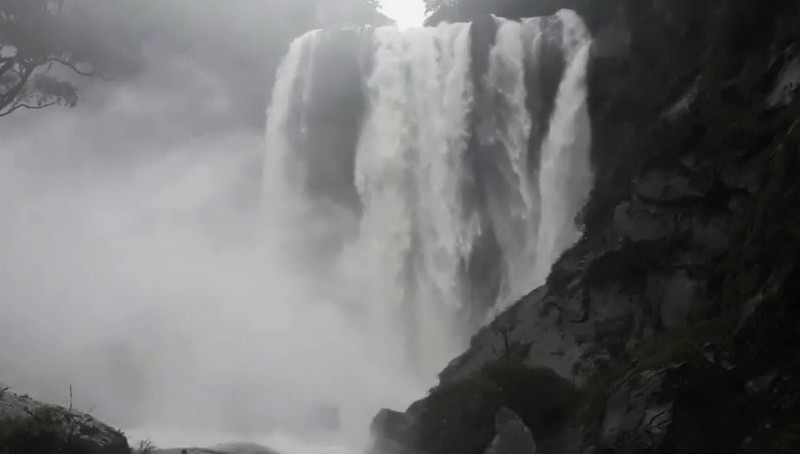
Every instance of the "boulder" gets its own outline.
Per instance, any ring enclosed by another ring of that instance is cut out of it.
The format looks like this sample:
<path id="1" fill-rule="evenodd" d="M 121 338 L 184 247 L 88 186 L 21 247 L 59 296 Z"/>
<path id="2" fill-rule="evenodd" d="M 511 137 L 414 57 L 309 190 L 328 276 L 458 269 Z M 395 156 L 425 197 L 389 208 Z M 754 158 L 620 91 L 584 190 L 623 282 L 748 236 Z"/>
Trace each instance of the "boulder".
<path id="1" fill-rule="evenodd" d="M 536 443 L 531 431 L 517 414 L 506 408 L 501 408 L 497 413 L 495 417 L 495 424 L 496 434 L 490 445 L 485 452 L 485 454 L 535 454 L 537 451 Z"/>
<path id="2" fill-rule="evenodd" d="M 404 413 L 387 409 L 382 409 L 374 418 L 371 425 L 371 431 L 373 439 L 372 445 L 368 452 L 372 454 L 418 454 L 410 445 L 415 438 L 413 421 L 412 417 Z"/>

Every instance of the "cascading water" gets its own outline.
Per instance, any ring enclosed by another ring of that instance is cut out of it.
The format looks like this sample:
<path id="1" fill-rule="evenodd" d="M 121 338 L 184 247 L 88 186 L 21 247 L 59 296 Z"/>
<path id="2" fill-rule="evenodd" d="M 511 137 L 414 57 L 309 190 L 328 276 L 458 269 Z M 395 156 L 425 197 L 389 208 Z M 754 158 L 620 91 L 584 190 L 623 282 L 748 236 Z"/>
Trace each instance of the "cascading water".
<path id="1" fill-rule="evenodd" d="M 370 297 L 374 301 L 386 327 L 399 327 L 409 363 L 427 373 L 434 372 L 459 346 L 452 335 L 458 324 L 457 317 L 462 301 L 460 267 L 469 256 L 476 228 L 462 211 L 460 189 L 469 134 L 468 114 L 471 105 L 472 89 L 469 79 L 469 24 L 456 24 L 401 32 L 393 28 L 382 28 L 374 31 L 375 50 L 372 74 L 367 78 L 368 108 L 356 154 L 355 182 L 364 207 L 359 237 L 352 247 L 365 252 L 370 268 L 381 271 L 377 277 L 380 283 Z"/>
<path id="2" fill-rule="evenodd" d="M 586 102 L 586 74 L 591 39 L 580 18 L 571 11 L 561 11 L 556 17 L 527 19 L 521 23 L 496 18 L 497 36 L 489 56 L 484 92 L 485 101 L 478 132 L 481 153 L 489 153 L 481 159 L 482 167 L 476 171 L 489 173 L 484 189 L 487 211 L 500 251 L 500 264 L 505 271 L 493 313 L 500 310 L 544 282 L 551 266 L 563 251 L 579 238 L 574 222 L 575 216 L 587 199 L 593 180 L 590 164 L 591 129 Z M 548 87 L 546 79 L 551 72 L 559 75 L 559 83 Z M 547 58 L 555 49 L 559 52 L 556 61 Z"/>
<path id="3" fill-rule="evenodd" d="M 265 180 L 265 209 L 269 217 L 293 219 L 292 225 L 304 225 L 282 240 L 325 270 L 336 287 L 351 290 L 336 297 L 361 328 L 377 363 L 405 367 L 429 385 L 445 363 L 463 349 L 471 332 L 493 314 L 543 282 L 556 258 L 579 237 L 574 218 L 586 200 L 593 182 L 589 156 L 591 133 L 586 103 L 586 77 L 591 39 L 579 16 L 565 10 L 552 17 L 517 22 L 494 18 L 479 24 L 444 24 L 434 28 L 400 30 L 393 28 L 315 31 L 295 40 L 278 73 L 267 125 Z"/>
<path id="4" fill-rule="evenodd" d="M 563 251 L 579 239 L 579 233 L 575 227 L 575 218 L 587 199 L 594 181 L 590 164 L 591 126 L 587 105 L 587 92 L 586 77 L 590 48 L 590 37 L 578 15 L 565 13 L 560 14 L 563 25 L 563 46 L 566 64 L 563 79 L 559 87 L 547 137 L 542 145 L 540 169 L 541 219 L 535 252 L 536 260 L 533 276 L 533 284 L 542 283 L 554 262 Z"/>

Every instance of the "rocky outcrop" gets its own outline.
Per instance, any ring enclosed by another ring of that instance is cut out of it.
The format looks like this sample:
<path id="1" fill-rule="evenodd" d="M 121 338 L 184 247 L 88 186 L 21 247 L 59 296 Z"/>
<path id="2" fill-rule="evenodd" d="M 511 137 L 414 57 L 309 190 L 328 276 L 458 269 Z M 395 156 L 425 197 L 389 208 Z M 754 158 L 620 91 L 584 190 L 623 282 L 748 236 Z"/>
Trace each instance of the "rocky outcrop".
<path id="1" fill-rule="evenodd" d="M 530 430 L 516 413 L 506 408 L 501 408 L 495 417 L 495 427 L 496 435 L 484 454 L 534 454 L 537 452 L 536 443 Z"/>
<path id="2" fill-rule="evenodd" d="M 417 454 L 415 450 L 411 445 L 416 437 L 414 425 L 415 423 L 414 419 L 411 415 L 383 408 L 373 420 L 371 427 L 371 431 L 373 435 L 373 445 L 370 449 L 370 454 Z"/>
<path id="3" fill-rule="evenodd" d="M 5 391 L 0 394 L 0 452 L 7 454 L 19 454 L 61 452 L 67 452 L 71 454 L 127 454 L 131 452 L 126 438 L 121 432 L 99 421 L 87 414 L 65 408 L 41 403 L 28 397 Z"/>
<path id="4" fill-rule="evenodd" d="M 596 56 L 592 85 L 596 156 L 607 151 L 625 155 L 626 163 L 598 157 L 598 184 L 583 217 L 586 227 L 584 239 L 557 262 L 545 286 L 531 293 L 477 334 L 465 355 L 453 361 L 441 375 L 443 381 L 463 378 L 498 357 L 499 327 L 510 326 L 511 341 L 520 347 L 520 360 L 554 369 L 563 376 L 581 381 L 609 358 L 630 349 L 662 331 L 685 327 L 694 320 L 713 317 L 718 309 L 707 285 L 714 258 L 723 255 L 745 228 L 747 208 L 760 189 L 767 170 L 773 133 L 788 129 L 790 123 L 774 121 L 775 109 L 765 101 L 772 90 L 786 86 L 784 74 L 792 74 L 794 59 L 783 57 L 783 65 L 764 65 L 760 73 L 747 66 L 794 51 L 786 37 L 773 37 L 788 47 L 776 48 L 766 40 L 764 49 L 746 55 L 746 68 L 728 73 L 727 79 L 713 80 L 709 74 L 725 64 L 723 56 L 704 64 L 696 49 L 679 47 L 690 27 L 701 27 L 713 50 L 725 53 L 730 43 L 719 43 L 721 30 L 736 26 L 738 22 L 726 23 L 723 4 L 699 11 L 658 2 L 615 2 L 606 24 L 594 25 L 631 31 L 629 55 L 619 51 Z M 650 33 L 671 33 L 677 40 L 663 58 L 675 62 L 672 72 L 687 71 L 693 74 L 680 91 L 693 93 L 683 114 L 667 118 L 657 113 L 669 110 L 672 105 L 660 90 L 654 90 L 649 113 L 633 110 L 621 92 L 605 93 L 613 86 L 615 91 L 634 87 L 644 91 L 643 81 L 664 76 L 655 70 L 630 70 L 612 83 L 609 78 L 619 69 L 605 67 L 613 60 L 623 60 L 627 66 L 641 63 L 658 45 L 650 42 Z M 731 99 L 754 85 L 761 90 L 735 107 L 745 128 L 733 131 L 723 116 L 734 110 Z M 642 124 L 642 132 L 614 135 L 625 125 Z"/>
<path id="5" fill-rule="evenodd" d="M 734 434 L 741 434 L 747 418 L 743 416 L 746 410 L 744 392 L 739 383 L 724 370 L 711 365 L 696 365 L 682 363 L 669 366 L 663 369 L 635 373 L 617 385 L 608 398 L 599 438 L 600 447 L 621 454 L 635 453 L 688 452 L 736 452 L 742 441 Z"/>
<path id="6" fill-rule="evenodd" d="M 414 404 L 404 413 L 384 409 L 374 420 L 372 430 L 375 440 L 372 454 L 410 454 L 414 453 L 445 454 L 456 452 L 463 454 L 484 454 L 489 451 L 498 454 L 510 454 L 529 451 L 534 452 L 539 441 L 548 442 L 558 435 L 574 411 L 578 395 L 573 385 L 548 369 L 528 367 L 516 361 L 505 359 L 492 364 L 466 379 L 436 386 L 426 398 Z"/>

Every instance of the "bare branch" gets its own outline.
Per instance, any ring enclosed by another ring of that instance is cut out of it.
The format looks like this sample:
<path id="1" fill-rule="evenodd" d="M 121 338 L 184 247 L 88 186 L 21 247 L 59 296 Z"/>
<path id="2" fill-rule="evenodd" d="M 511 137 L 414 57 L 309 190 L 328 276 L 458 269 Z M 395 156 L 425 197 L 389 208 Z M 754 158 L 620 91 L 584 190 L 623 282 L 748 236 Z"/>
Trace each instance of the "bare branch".
<path id="1" fill-rule="evenodd" d="M 14 59 L 10 59 L 6 61 L 0 67 L 0 76 L 1 76 L 10 70 L 14 67 L 16 63 Z"/>
<path id="2" fill-rule="evenodd" d="M 68 61 L 61 58 L 55 57 L 51 57 L 46 60 L 46 62 L 53 62 L 58 63 L 68 68 L 74 72 L 80 75 L 85 76 L 96 76 L 96 70 L 93 66 L 89 71 L 78 68 L 77 64 Z"/>
<path id="3" fill-rule="evenodd" d="M 0 112 L 0 117 L 3 117 L 9 115 L 15 111 L 20 109 L 37 110 L 46 108 L 57 104 L 60 102 L 57 100 L 53 101 L 39 105 L 30 105 L 22 103 L 14 105 L 13 107 L 4 112 Z"/>
<path id="4" fill-rule="evenodd" d="M 28 82 L 35 68 L 30 66 L 25 66 L 23 71 L 17 71 L 19 75 L 19 79 L 16 85 L 5 93 L 0 95 L 0 110 L 1 110 L 14 103 L 18 96 L 22 93 L 24 88 Z"/>
<path id="5" fill-rule="evenodd" d="M 76 433 L 77 428 L 76 417 L 75 413 L 73 411 L 73 388 L 71 383 L 69 386 L 69 396 L 68 421 L 68 427 L 67 440 L 68 444 L 72 441 Z"/>
<path id="6" fill-rule="evenodd" d="M 9 0 L 0 0 L 0 27 L 3 31 L 0 43 L 0 117 L 6 116 L 21 109 L 41 109 L 57 104 L 73 107 L 77 101 L 77 90 L 68 78 L 59 79 L 62 74 L 52 74 L 59 65 L 78 75 L 109 80 L 102 75 L 94 62 L 85 60 L 76 52 L 86 43 L 81 39 L 74 42 L 71 33 L 62 34 L 57 32 L 46 36 L 29 35 L 26 31 L 55 26 L 60 32 L 57 22 L 66 19 L 59 16 L 68 12 L 64 9 L 69 0 L 14 0 L 8 5 Z M 26 32 L 19 35 L 5 33 L 5 24 L 14 26 Z M 29 46 L 25 40 L 32 40 L 34 45 Z M 71 31 L 73 23 L 63 31 Z"/>

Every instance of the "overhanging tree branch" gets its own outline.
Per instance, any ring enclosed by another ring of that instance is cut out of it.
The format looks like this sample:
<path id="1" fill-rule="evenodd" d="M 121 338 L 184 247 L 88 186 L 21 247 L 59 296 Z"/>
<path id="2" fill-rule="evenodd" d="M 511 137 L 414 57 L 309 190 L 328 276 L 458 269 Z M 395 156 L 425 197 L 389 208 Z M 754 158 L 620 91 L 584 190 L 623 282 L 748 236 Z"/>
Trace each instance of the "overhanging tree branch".
<path id="1" fill-rule="evenodd" d="M 16 62 L 14 59 L 12 59 L 5 61 L 0 68 L 0 76 L 4 75 L 6 73 L 10 70 L 15 66 Z"/>
<path id="2" fill-rule="evenodd" d="M 30 105 L 22 103 L 14 105 L 14 106 L 4 112 L 0 111 L 0 118 L 9 115 L 15 111 L 20 109 L 37 110 L 46 108 L 55 105 L 60 102 L 56 100 L 57 101 L 52 101 L 45 103 L 41 105 Z"/>
<path id="3" fill-rule="evenodd" d="M 65 0 L 0 0 L 0 118 L 22 109 L 37 110 L 56 105 L 73 107 L 78 99 L 77 90 L 68 78 L 62 77 L 67 71 L 59 71 L 57 67 L 61 66 L 78 75 L 103 78 L 98 73 L 96 62 L 102 53 L 103 45 L 98 45 L 74 19 L 81 17 L 78 9 L 67 7 Z"/>
<path id="4" fill-rule="evenodd" d="M 58 63 L 63 66 L 68 68 L 77 74 L 89 77 L 93 76 L 97 76 L 97 72 L 93 65 L 90 70 L 83 70 L 79 68 L 77 63 L 71 62 L 62 58 L 55 57 L 51 57 L 46 60 L 47 63 Z"/>
<path id="5" fill-rule="evenodd" d="M 16 102 L 18 97 L 23 91 L 29 80 L 35 68 L 35 67 L 28 66 L 19 72 L 19 78 L 12 88 L 5 93 L 0 95 L 0 110 L 4 109 Z"/>

